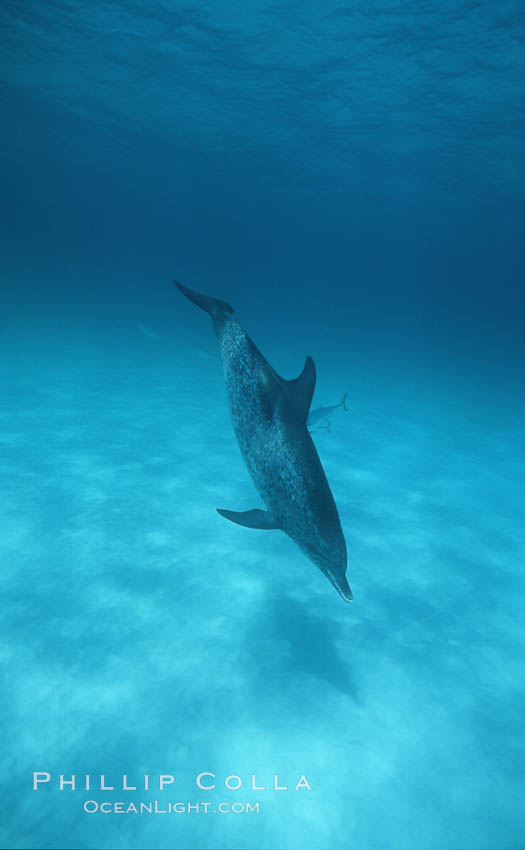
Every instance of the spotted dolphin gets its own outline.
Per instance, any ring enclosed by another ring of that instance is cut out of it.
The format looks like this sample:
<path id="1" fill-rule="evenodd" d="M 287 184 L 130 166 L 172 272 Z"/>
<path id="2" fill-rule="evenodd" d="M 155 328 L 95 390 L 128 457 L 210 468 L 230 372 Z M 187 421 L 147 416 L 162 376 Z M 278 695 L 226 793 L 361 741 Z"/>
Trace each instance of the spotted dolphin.
<path id="1" fill-rule="evenodd" d="M 276 373 L 233 315 L 233 308 L 227 303 L 198 293 L 174 281 L 182 294 L 210 314 L 218 340 L 233 426 L 244 461 L 267 510 L 256 509 L 240 512 L 217 508 L 223 517 L 242 526 L 257 529 L 279 529 L 285 532 L 327 577 L 345 601 L 351 601 L 353 596 L 346 578 L 347 552 L 337 508 L 316 449 L 307 428 L 307 420 L 316 380 L 315 366 L 311 357 L 307 357 L 302 373 L 295 380 L 285 380 Z"/>
<path id="2" fill-rule="evenodd" d="M 343 406 L 344 411 L 347 412 L 348 408 L 346 403 L 347 393 L 345 392 L 341 401 L 337 404 L 329 406 L 322 406 L 314 410 L 310 411 L 307 421 L 307 425 L 310 430 L 317 428 L 325 428 L 330 431 L 331 418 L 332 414 L 340 407 Z"/>

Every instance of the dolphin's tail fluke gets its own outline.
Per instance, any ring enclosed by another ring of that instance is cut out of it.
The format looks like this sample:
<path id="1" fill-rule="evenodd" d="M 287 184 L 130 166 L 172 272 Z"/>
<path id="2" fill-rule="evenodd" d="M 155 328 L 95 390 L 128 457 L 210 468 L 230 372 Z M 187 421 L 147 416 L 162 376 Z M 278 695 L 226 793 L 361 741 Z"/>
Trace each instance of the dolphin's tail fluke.
<path id="1" fill-rule="evenodd" d="M 341 401 L 339 405 L 340 406 L 342 405 L 345 411 L 348 412 L 348 409 L 346 401 L 347 401 L 347 392 L 345 392 Z"/>
<path id="2" fill-rule="evenodd" d="M 206 296 L 186 287 L 174 280 L 173 282 L 182 294 L 186 296 L 191 301 L 214 317 L 221 312 L 233 313 L 233 308 L 226 302 Z"/>

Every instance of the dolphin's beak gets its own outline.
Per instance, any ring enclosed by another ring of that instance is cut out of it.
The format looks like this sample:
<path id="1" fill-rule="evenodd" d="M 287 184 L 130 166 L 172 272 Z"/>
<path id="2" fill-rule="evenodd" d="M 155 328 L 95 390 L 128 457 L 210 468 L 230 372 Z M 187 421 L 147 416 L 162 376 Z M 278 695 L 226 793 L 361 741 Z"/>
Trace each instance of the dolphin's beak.
<path id="1" fill-rule="evenodd" d="M 332 565 L 327 559 L 320 557 L 322 558 L 311 558 L 316 565 L 326 576 L 335 588 L 341 597 L 347 602 L 353 601 L 353 595 L 344 572 L 336 573 Z"/>
<path id="2" fill-rule="evenodd" d="M 329 575 L 330 580 L 342 598 L 347 602 L 353 601 L 353 595 L 351 589 L 345 576 L 340 577 L 336 577 Z"/>
<path id="3" fill-rule="evenodd" d="M 349 585 L 347 585 L 347 589 L 343 590 L 339 588 L 337 588 L 342 598 L 347 602 L 352 602 L 353 600 L 353 594 Z"/>

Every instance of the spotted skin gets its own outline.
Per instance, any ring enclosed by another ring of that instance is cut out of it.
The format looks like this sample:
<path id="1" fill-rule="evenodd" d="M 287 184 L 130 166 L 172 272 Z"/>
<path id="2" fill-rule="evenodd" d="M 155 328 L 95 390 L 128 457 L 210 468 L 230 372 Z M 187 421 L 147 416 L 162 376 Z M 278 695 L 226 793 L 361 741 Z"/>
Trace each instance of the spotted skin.
<path id="1" fill-rule="evenodd" d="M 277 375 L 234 316 L 229 305 L 206 298 L 177 284 L 183 293 L 211 313 L 219 345 L 229 405 L 235 434 L 247 468 L 275 526 L 283 530 L 328 578 L 345 601 L 351 601 L 353 597 L 345 575 L 347 560 L 346 546 L 336 505 L 320 460 L 306 424 L 313 385 L 309 396 L 304 397 L 290 386 L 297 383 L 285 381 Z M 315 371 L 311 359 L 310 365 L 315 383 Z M 214 303 L 222 306 L 214 309 Z"/>

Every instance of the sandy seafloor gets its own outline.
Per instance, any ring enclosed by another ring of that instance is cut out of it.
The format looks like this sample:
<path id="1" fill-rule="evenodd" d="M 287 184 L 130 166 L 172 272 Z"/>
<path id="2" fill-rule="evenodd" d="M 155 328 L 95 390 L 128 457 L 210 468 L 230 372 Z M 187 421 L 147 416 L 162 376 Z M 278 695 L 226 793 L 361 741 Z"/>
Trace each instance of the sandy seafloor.
<path id="1" fill-rule="evenodd" d="M 0 848 L 23 850 L 525 850 L 525 257 L 523 246 L 525 211 L 525 6 L 522 0 L 325 0 L 318 2 L 159 0 L 1 0 L 0 9 L 1 152 L 0 250 Z M 347 392 L 348 404 L 315 439 L 342 518 L 349 554 L 350 606 L 282 532 L 245 530 L 222 519 L 216 507 L 241 511 L 261 506 L 234 440 L 210 320 L 173 289 L 171 279 L 228 302 L 269 361 L 284 378 L 296 378 L 310 354 L 318 367 L 314 406 L 334 404 Z M 87 814 L 82 805 L 89 798 L 99 801 L 260 803 L 260 813 Z M 115 792 L 59 790 L 58 777 L 104 774 Z M 270 787 L 274 773 L 291 788 L 304 772 L 312 790 L 250 791 L 250 777 Z M 217 774 L 217 790 L 199 791 L 193 781 L 202 770 Z M 148 773 L 151 792 L 117 790 L 123 773 L 134 786 Z M 53 781 L 33 792 L 32 771 L 50 772 Z M 154 788 L 159 773 L 176 779 L 162 794 Z M 226 776 L 240 775 L 243 788 L 227 791 Z"/>
<path id="2" fill-rule="evenodd" d="M 77 345 L 57 334 L 17 343 L 17 358 L 3 359 L 1 421 L 3 499 L 0 525 L 3 640 L 3 800 L 2 847 L 256 848 L 522 848 L 524 832 L 523 660 L 524 640 L 523 421 L 512 393 L 488 399 L 443 382 L 373 369 L 362 375 L 345 351 L 331 370 L 320 352 L 315 404 L 336 402 L 347 389 L 350 412 L 336 411 L 330 432 L 318 431 L 315 440 L 338 504 L 350 555 L 348 574 L 356 601 L 345 605 L 325 578 L 282 533 L 246 530 L 222 520 L 214 508 L 246 509 L 260 505 L 235 443 L 211 329 L 205 316 L 196 344 L 143 337 L 133 326 L 120 337 L 85 338 Z M 86 815 L 84 800 L 261 801 L 260 814 Z M 58 791 L 58 774 L 106 774 L 107 782 L 173 773 L 176 782 L 164 792 Z M 313 790 L 252 792 L 250 774 L 270 787 L 275 773 L 290 787 L 305 773 Z M 215 792 L 196 791 L 193 777 L 202 770 L 218 775 Z M 33 793 L 31 771 L 50 771 L 54 782 Z M 220 785 L 230 773 L 243 777 L 243 789 L 228 792 Z"/>

